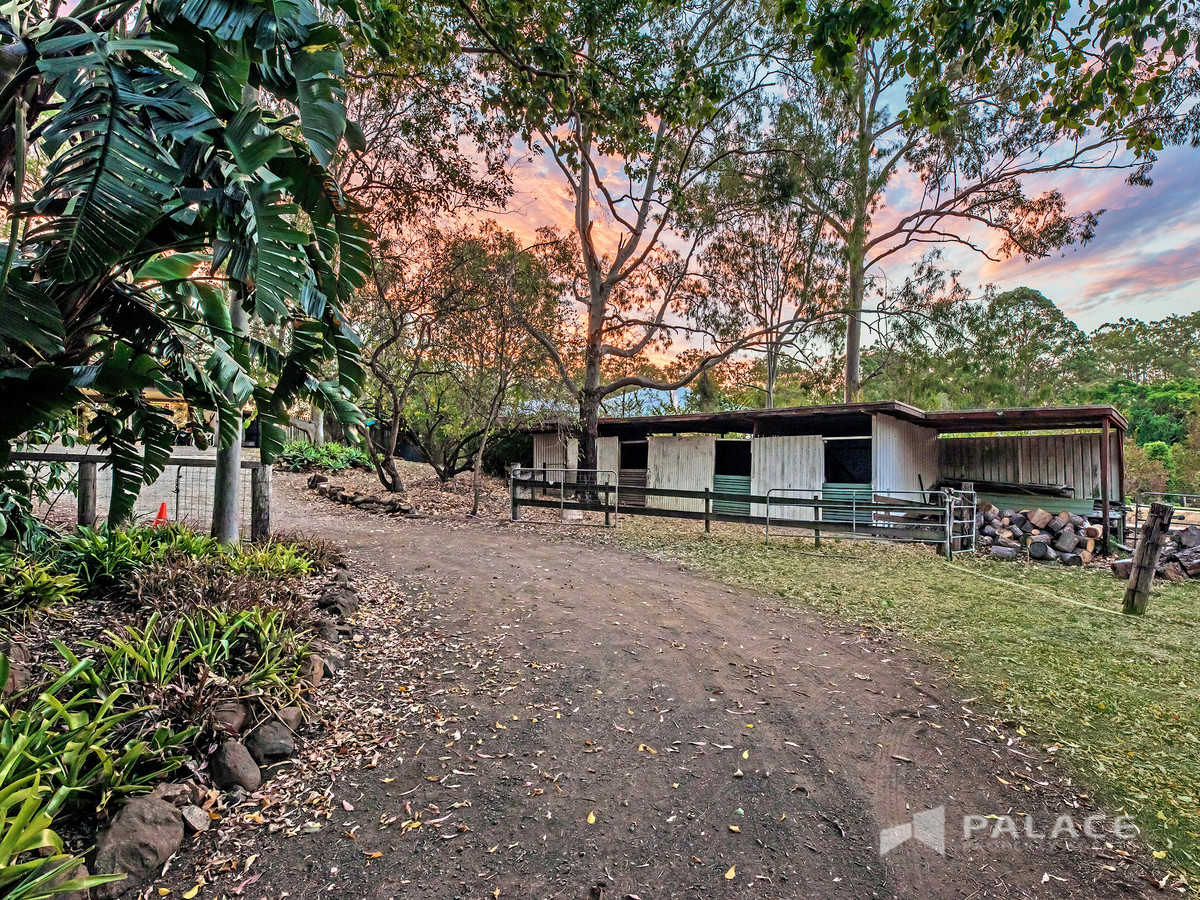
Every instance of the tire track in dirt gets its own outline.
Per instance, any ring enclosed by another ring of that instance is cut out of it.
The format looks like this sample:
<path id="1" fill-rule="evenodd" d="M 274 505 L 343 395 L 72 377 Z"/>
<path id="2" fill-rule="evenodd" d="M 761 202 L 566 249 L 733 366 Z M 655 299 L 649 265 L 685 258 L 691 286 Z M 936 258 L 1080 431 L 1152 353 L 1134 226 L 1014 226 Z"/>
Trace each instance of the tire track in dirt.
<path id="1" fill-rule="evenodd" d="M 366 816 L 395 807 L 397 791 L 381 782 L 404 784 L 414 808 L 440 795 L 430 777 L 455 766 L 472 773 L 454 796 L 471 804 L 458 812 L 467 831 L 449 843 L 422 829 L 396 842 L 394 851 L 362 871 L 342 863 L 340 895 L 448 897 L 615 897 L 736 896 L 830 898 L 1132 897 L 1142 895 L 1135 867 L 1109 873 L 1090 849 L 1058 845 L 965 847 L 957 830 L 962 813 L 1035 814 L 1041 822 L 1068 810 L 1080 820 L 1091 810 L 1062 807 L 1064 794 L 1036 786 L 1054 773 L 1014 782 L 1008 733 L 965 709 L 936 669 L 889 639 L 845 627 L 830 628 L 812 616 L 617 549 L 522 527 L 384 519 L 309 503 L 305 494 L 285 502 L 286 517 L 346 542 L 356 560 L 435 593 L 448 631 L 498 637 L 506 683 L 500 692 L 472 680 L 470 671 L 454 675 L 473 705 L 460 726 L 475 750 L 449 749 L 414 773 L 410 751 L 402 763 L 380 764 L 380 780 L 356 803 Z M 912 840 L 880 858 L 879 831 L 943 804 L 948 812 L 945 857 Z M 307 842 L 301 860 L 283 848 L 271 885 L 286 885 L 288 872 L 326 868 L 336 849 L 324 833 Z"/>

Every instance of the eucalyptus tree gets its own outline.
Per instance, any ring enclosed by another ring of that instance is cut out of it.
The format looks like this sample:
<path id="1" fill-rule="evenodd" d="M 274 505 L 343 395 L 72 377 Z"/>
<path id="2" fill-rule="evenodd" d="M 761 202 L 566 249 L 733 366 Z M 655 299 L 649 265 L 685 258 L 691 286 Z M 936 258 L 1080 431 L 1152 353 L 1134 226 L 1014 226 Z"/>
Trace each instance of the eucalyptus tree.
<path id="1" fill-rule="evenodd" d="M 936 129 L 952 121 L 958 103 L 949 86 L 961 73 L 983 84 L 1014 66 L 1037 66 L 1018 100 L 1023 107 L 1038 107 L 1046 123 L 1081 136 L 1095 127 L 1115 130 L 1127 147 L 1141 154 L 1161 149 L 1170 134 L 1143 116 L 1146 105 L 1162 105 L 1175 90 L 1180 68 L 1199 54 L 1196 7 L 1178 0 L 1107 0 L 1078 4 L 1049 0 L 978 0 L 969 4 L 899 2 L 872 0 L 850 4 L 837 0 L 782 0 L 778 12 L 812 54 L 814 72 L 849 84 L 854 81 L 855 59 L 867 47 L 882 41 L 891 48 L 890 59 L 906 73 L 912 87 L 905 95 L 904 120 Z"/>
<path id="2" fill-rule="evenodd" d="M 755 405 L 776 406 L 775 387 L 782 369 L 818 365 L 830 328 L 842 313 L 844 289 L 837 244 L 829 239 L 825 211 L 816 203 L 812 208 L 790 203 L 779 195 L 779 157 L 764 156 L 741 164 L 720 179 L 717 189 L 726 195 L 723 202 L 714 205 L 723 210 L 699 257 L 704 289 L 695 292 L 688 309 L 689 320 L 730 343 L 747 334 L 762 335 L 749 349 L 762 354 L 763 366 L 733 366 L 745 378 L 762 372 Z M 725 362 L 722 369 L 731 370 L 731 362 Z"/>
<path id="3" fill-rule="evenodd" d="M 114 466 L 111 520 L 127 516 L 139 485 L 160 473 L 175 437 L 175 426 L 143 397 L 150 386 L 185 398 L 196 408 L 219 411 L 221 446 L 237 441 L 242 407 L 254 405 L 266 460 L 281 446 L 291 404 L 311 396 L 350 426 L 362 420 L 351 399 L 362 379 L 358 342 L 342 309 L 369 272 L 369 232 L 328 170 L 346 130 L 342 48 L 348 37 L 386 51 L 384 39 L 400 41 L 407 22 L 379 3 L 320 6 L 306 0 L 276 6 L 201 0 L 85 1 L 67 10 L 52 2 L 6 4 L 0 99 L 0 171 L 9 208 L 7 245 L 0 274 L 0 408 L 0 462 L 21 434 L 82 404 L 93 408 L 94 433 Z M 326 360 L 334 366 L 333 378 L 318 376 Z"/>
<path id="4" fill-rule="evenodd" d="M 761 338 L 762 334 L 704 334 L 686 321 L 688 299 L 698 287 L 697 249 L 703 243 L 705 219 L 693 207 L 699 184 L 714 176 L 723 159 L 753 151 L 761 140 L 761 110 L 774 79 L 767 60 L 783 42 L 758 4 L 733 0 L 680 0 L 666 4 L 641 0 L 615 4 L 577 0 L 534 6 L 480 4 L 465 0 L 464 45 L 477 53 L 495 88 L 489 107 L 500 111 L 532 152 L 544 155 L 568 185 L 578 273 L 566 298 L 579 330 L 562 338 L 533 329 L 579 407 L 582 468 L 595 469 L 598 413 L 603 398 L 637 388 L 675 390 Z M 620 361 L 638 360 L 681 339 L 707 340 L 710 348 L 688 369 L 669 381 L 639 374 L 616 374 Z"/>
<path id="5" fill-rule="evenodd" d="M 791 94 L 780 115 L 777 146 L 793 160 L 793 201 L 808 213 L 823 215 L 827 230 L 841 245 L 848 293 L 844 393 L 847 402 L 859 398 L 862 383 L 861 354 L 865 298 L 883 266 L 927 245 L 955 244 L 994 260 L 1020 256 L 1030 260 L 1093 237 L 1101 211 L 1073 211 L 1060 185 L 1062 175 L 1072 170 L 1123 170 L 1132 184 L 1148 184 L 1154 152 L 1123 150 L 1127 122 L 1093 126 L 1082 134 L 1047 113 L 1047 102 L 1032 103 L 1027 96 L 1041 73 L 1041 60 L 1021 58 L 1003 72 L 980 73 L 958 64 L 943 66 L 943 110 L 934 127 L 911 114 L 922 83 L 906 70 L 900 38 L 859 43 L 837 78 L 815 75 L 803 64 L 791 67 Z M 1136 125 L 1173 141 L 1187 140 L 1196 132 L 1195 71 L 1179 71 L 1158 103 L 1143 105 L 1133 114 Z"/>

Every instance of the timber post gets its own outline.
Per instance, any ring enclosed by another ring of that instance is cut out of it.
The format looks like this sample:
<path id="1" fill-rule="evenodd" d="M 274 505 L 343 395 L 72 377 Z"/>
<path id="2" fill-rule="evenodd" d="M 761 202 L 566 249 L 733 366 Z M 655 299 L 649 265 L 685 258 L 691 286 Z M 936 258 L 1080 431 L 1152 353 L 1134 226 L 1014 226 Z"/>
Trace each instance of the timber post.
<path id="1" fill-rule="evenodd" d="M 704 518 L 705 532 L 709 533 L 711 529 L 710 525 L 711 507 L 711 491 L 708 487 L 704 487 Z"/>
<path id="2" fill-rule="evenodd" d="M 603 500 L 604 508 L 605 525 L 609 526 L 611 522 L 609 504 L 609 490 L 610 486 L 606 478 L 604 485 L 604 496 Z"/>
<path id="3" fill-rule="evenodd" d="M 820 550 L 821 540 L 820 522 L 821 520 L 822 508 L 820 504 L 821 496 L 817 493 L 813 498 L 815 502 L 813 510 L 814 532 L 814 550 Z"/>
<path id="4" fill-rule="evenodd" d="M 1109 419 L 1106 417 L 1102 425 L 1102 442 L 1100 456 L 1101 497 L 1102 519 L 1102 554 L 1108 556 L 1111 551 L 1111 522 L 1110 515 L 1111 511 L 1110 496 L 1110 455 L 1111 435 Z"/>
<path id="5" fill-rule="evenodd" d="M 1146 610 L 1155 573 L 1155 569 L 1164 538 L 1173 516 L 1174 508 L 1168 504 L 1155 502 L 1150 507 L 1133 559 L 1132 567 L 1124 597 L 1123 611 L 1127 614 L 1143 615 Z"/>
<path id="6" fill-rule="evenodd" d="M 513 464 L 509 479 L 511 512 L 510 517 L 512 521 L 516 521 L 520 519 L 520 510 L 517 498 L 517 478 L 518 464 Z"/>
<path id="7" fill-rule="evenodd" d="M 251 469 L 251 542 L 264 542 L 269 540 L 271 532 L 271 497 L 272 465 L 264 464 Z"/>
<path id="8" fill-rule="evenodd" d="M 78 470 L 77 499 L 77 524 L 81 527 L 91 527 L 95 525 L 97 517 L 97 462 L 84 461 L 79 463 Z"/>

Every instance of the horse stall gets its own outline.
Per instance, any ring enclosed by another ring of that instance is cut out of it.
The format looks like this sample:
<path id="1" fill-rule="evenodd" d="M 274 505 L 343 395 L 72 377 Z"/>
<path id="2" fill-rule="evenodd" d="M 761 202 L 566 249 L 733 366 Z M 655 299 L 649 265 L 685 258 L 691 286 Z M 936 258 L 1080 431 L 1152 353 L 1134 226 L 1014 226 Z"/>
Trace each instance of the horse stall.
<path id="1" fill-rule="evenodd" d="M 1128 424 L 1112 406 L 926 412 L 903 402 L 879 402 L 627 418 L 604 418 L 599 421 L 598 469 L 617 473 L 621 508 L 664 515 L 815 527 L 865 536 L 924 540 L 959 516 L 946 507 L 974 503 L 975 495 L 1002 508 L 1023 508 L 1049 504 L 1106 522 L 1117 519 L 1124 494 L 1121 442 Z M 534 434 L 534 470 L 575 469 L 578 441 L 559 427 Z"/>

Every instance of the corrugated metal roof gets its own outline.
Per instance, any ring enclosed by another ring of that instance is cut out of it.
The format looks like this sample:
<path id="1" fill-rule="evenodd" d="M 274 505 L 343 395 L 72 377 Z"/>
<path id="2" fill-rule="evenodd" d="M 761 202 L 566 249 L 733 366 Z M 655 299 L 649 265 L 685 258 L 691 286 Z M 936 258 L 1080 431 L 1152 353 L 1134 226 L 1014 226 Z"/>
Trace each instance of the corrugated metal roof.
<path id="1" fill-rule="evenodd" d="M 797 427 L 831 429 L 848 433 L 869 433 L 870 417 L 875 414 L 886 414 L 908 421 L 936 428 L 939 433 L 967 433 L 980 431 L 1043 430 L 1078 428 L 1100 428 L 1106 419 L 1111 426 L 1122 431 L 1129 427 L 1125 419 L 1113 406 L 1048 407 L 962 410 L 929 412 L 899 401 L 878 401 L 861 403 L 819 405 L 770 409 L 739 410 L 625 418 L 600 418 L 599 425 L 600 435 L 616 435 L 686 433 L 748 433 L 787 434 Z"/>

